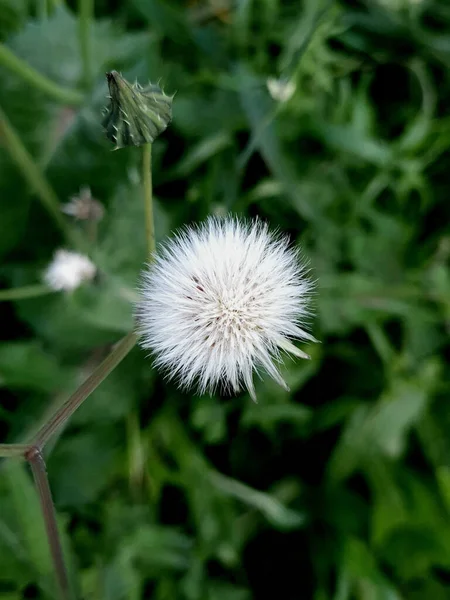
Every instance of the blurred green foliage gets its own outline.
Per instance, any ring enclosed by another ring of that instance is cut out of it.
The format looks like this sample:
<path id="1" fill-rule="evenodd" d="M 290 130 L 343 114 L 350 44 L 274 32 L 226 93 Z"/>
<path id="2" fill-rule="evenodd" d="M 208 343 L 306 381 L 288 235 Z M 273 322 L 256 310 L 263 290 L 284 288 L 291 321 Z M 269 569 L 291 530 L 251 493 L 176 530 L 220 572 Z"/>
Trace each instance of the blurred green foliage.
<path id="1" fill-rule="evenodd" d="M 78 596 L 87 600 L 187 599 L 238 600 L 265 598 L 328 600 L 442 600 L 450 598 L 450 382 L 448 371 L 450 312 L 449 146 L 450 142 L 450 7 L 445 0 L 287 1 L 279 0 L 97 0 L 91 29 L 88 73 L 83 66 L 76 2 L 0 0 L 0 40 L 19 58 L 58 85 L 85 93 L 81 107 L 59 104 L 9 69 L 0 66 L 0 105 L 63 203 L 87 185 L 107 209 L 90 253 L 102 272 L 97 281 L 71 295 L 57 294 L 3 303 L 0 312 L 0 440 L 20 441 L 83 380 L 116 340 L 132 328 L 131 300 L 145 254 L 139 149 L 112 151 L 100 125 L 107 88 L 103 72 L 115 68 L 130 80 L 161 82 L 168 94 L 175 93 L 173 124 L 153 146 L 157 237 L 161 239 L 184 223 L 227 212 L 263 217 L 302 244 L 316 282 L 314 333 L 322 343 L 308 348 L 312 361 L 285 364 L 290 395 L 268 379 L 258 382 L 258 405 L 245 396 L 231 398 L 183 396 L 152 370 L 150 361 L 136 348 L 77 412 L 48 456 L 49 475 Z M 53 597 L 53 577 L 39 508 L 29 473 L 20 462 L 8 461 L 0 469 L 0 600 Z M 63 240 L 8 153 L 0 127 L 0 285 L 9 288 L 40 283 L 43 269 Z M 266 86 L 269 76 L 296 85 L 287 101 L 273 100 Z"/>

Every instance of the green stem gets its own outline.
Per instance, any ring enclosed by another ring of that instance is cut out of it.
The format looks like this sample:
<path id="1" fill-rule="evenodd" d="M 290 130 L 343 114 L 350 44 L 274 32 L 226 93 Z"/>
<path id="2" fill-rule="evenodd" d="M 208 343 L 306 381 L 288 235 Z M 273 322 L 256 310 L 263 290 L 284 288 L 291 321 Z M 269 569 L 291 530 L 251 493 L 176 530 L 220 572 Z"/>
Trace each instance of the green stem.
<path id="1" fill-rule="evenodd" d="M 61 600 L 70 600 L 72 596 L 66 567 L 56 519 L 56 514 L 48 479 L 46 465 L 40 450 L 36 448 L 32 448 L 24 455 L 31 467 L 35 483 L 37 489 L 52 559 L 54 567 L 60 596 Z"/>
<path id="2" fill-rule="evenodd" d="M 93 0 L 78 0 L 79 20 L 79 39 L 83 72 L 84 84 L 86 88 L 90 88 L 92 74 L 91 69 L 92 46 L 91 43 L 91 24 L 93 20 L 94 6 Z"/>
<path id="3" fill-rule="evenodd" d="M 54 414 L 41 428 L 34 437 L 30 444 L 33 446 L 42 449 L 53 434 L 64 425 L 71 416 L 84 401 L 103 381 L 116 366 L 123 360 L 136 344 L 137 338 L 134 332 L 128 334 L 119 342 L 115 346 L 111 352 L 107 357 L 75 392 Z"/>
<path id="4" fill-rule="evenodd" d="M 15 288 L 0 290 L 0 302 L 5 301 L 10 301 L 19 300 L 38 297 L 52 293 L 53 293 L 53 290 L 43 284 L 34 284 L 36 285 L 31 285 Z"/>
<path id="5" fill-rule="evenodd" d="M 65 5 L 65 0 L 49 0 L 51 9 L 53 10 L 57 8 L 57 7 L 61 5 Z"/>
<path id="6" fill-rule="evenodd" d="M 0 457 L 4 458 L 9 457 L 17 457 L 19 456 L 23 457 L 28 449 L 29 451 L 29 446 L 25 444 L 0 444 Z"/>
<path id="7" fill-rule="evenodd" d="M 58 102 L 69 105 L 79 105 L 83 103 L 84 97 L 80 92 L 63 88 L 38 72 L 31 67 L 24 61 L 16 56 L 8 47 L 0 43 L 0 65 L 14 72 L 34 87 L 48 95 L 49 97 Z"/>
<path id="8" fill-rule="evenodd" d="M 143 183 L 144 193 L 145 215 L 145 224 L 147 244 L 149 258 L 155 253 L 155 236 L 154 225 L 153 204 L 152 183 L 151 160 L 152 144 L 147 144 L 143 146 Z"/>
<path id="9" fill-rule="evenodd" d="M 48 9 L 47 0 L 38 0 L 38 13 L 40 20 L 44 20 L 48 18 Z"/>
<path id="10" fill-rule="evenodd" d="M 142 440 L 141 431 L 137 414 L 134 410 L 129 416 L 127 420 L 128 459 L 129 485 L 136 500 L 139 500 L 141 495 L 145 478 L 146 467 L 145 452 Z"/>
<path id="11" fill-rule="evenodd" d="M 72 242 L 75 246 L 80 246 L 81 242 L 80 238 L 69 227 L 63 215 L 60 210 L 59 200 L 43 174 L 23 144 L 19 136 L 13 128 L 6 115 L 0 107 L 0 135 L 3 139 L 4 145 L 9 152 L 12 158 L 33 190 L 40 199 L 42 204 L 66 238 Z"/>

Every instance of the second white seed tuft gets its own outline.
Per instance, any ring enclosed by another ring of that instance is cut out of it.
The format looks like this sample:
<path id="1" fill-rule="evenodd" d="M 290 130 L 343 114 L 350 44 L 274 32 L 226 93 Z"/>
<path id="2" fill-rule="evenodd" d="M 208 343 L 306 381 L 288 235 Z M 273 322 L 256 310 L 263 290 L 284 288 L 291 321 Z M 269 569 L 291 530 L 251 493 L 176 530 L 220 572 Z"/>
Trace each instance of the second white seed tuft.
<path id="1" fill-rule="evenodd" d="M 97 268 L 87 256 L 71 251 L 60 249 L 55 252 L 53 260 L 48 266 L 44 274 L 44 281 L 50 288 L 56 291 L 65 291 L 69 292 L 74 290 L 84 282 L 92 280 L 95 276 Z"/>

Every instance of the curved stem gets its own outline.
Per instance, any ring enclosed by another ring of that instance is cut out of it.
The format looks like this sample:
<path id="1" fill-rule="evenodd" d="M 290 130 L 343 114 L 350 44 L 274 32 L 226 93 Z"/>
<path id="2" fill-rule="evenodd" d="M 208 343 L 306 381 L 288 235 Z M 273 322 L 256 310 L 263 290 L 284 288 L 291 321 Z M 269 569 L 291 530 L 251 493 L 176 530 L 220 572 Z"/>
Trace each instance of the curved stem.
<path id="1" fill-rule="evenodd" d="M 40 429 L 31 441 L 30 444 L 35 447 L 42 449 L 54 433 L 61 428 L 84 401 L 103 381 L 116 366 L 123 360 L 136 344 L 137 338 L 136 334 L 132 332 L 128 334 L 119 342 L 115 346 L 111 352 L 106 358 L 74 393 L 54 414 Z"/>
<path id="2" fill-rule="evenodd" d="M 32 298 L 38 297 L 52 293 L 53 293 L 53 290 L 43 284 L 35 284 L 16 288 L 4 289 L 0 290 L 0 302 L 5 301 L 11 301 Z"/>
<path id="3" fill-rule="evenodd" d="M 31 67 L 24 61 L 18 57 L 7 47 L 0 43 L 0 64 L 21 77 L 35 88 L 41 91 L 54 100 L 61 103 L 71 105 L 79 105 L 83 103 L 84 97 L 80 92 L 63 88 L 46 77 Z"/>
<path id="4" fill-rule="evenodd" d="M 81 56 L 83 69 L 84 86 L 89 89 L 91 82 L 91 58 L 92 54 L 91 35 L 91 24 L 93 19 L 94 7 L 93 0 L 78 0 L 79 20 L 79 37 Z"/>
<path id="5" fill-rule="evenodd" d="M 6 115 L 0 107 L 0 134 L 3 138 L 4 144 L 14 161 L 33 190 L 40 199 L 42 204 L 66 238 L 71 241 L 74 245 L 80 247 L 82 241 L 68 225 L 60 209 L 60 203 L 54 191 L 37 165 L 23 144 L 19 136 L 9 121 Z"/>
<path id="6" fill-rule="evenodd" d="M 143 184 L 144 192 L 145 214 L 145 221 L 147 245 L 149 257 L 153 255 L 155 251 L 155 236 L 154 225 L 153 204 L 152 183 L 151 160 L 152 144 L 147 144 L 143 146 Z"/>

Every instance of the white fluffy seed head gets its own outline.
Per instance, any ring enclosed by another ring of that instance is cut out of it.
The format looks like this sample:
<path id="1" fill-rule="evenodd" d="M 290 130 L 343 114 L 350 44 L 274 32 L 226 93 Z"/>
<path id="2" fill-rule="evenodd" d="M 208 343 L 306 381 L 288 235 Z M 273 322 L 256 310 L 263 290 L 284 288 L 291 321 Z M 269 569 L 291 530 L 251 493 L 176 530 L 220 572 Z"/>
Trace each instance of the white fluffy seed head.
<path id="1" fill-rule="evenodd" d="M 87 256 L 74 252 L 60 249 L 55 252 L 53 260 L 46 269 L 43 277 L 46 284 L 52 289 L 56 291 L 73 291 L 85 281 L 89 281 L 93 279 L 96 273 L 96 267 Z"/>
<path id="2" fill-rule="evenodd" d="M 303 358 L 309 357 L 292 343 L 291 339 L 315 341 L 304 329 L 312 284 L 306 275 L 305 267 L 298 250 L 291 248 L 287 238 L 269 231 L 268 227 L 259 220 L 244 221 L 234 218 L 219 219 L 209 218 L 204 224 L 183 229 L 163 246 L 143 275 L 136 313 L 141 346 L 154 352 L 156 366 L 163 369 L 168 377 L 177 381 L 182 388 L 197 386 L 200 393 L 213 392 L 219 385 L 226 391 L 237 392 L 245 386 L 254 400 L 253 370 L 263 369 L 281 385 L 288 389 L 278 369 L 282 350 Z"/>

